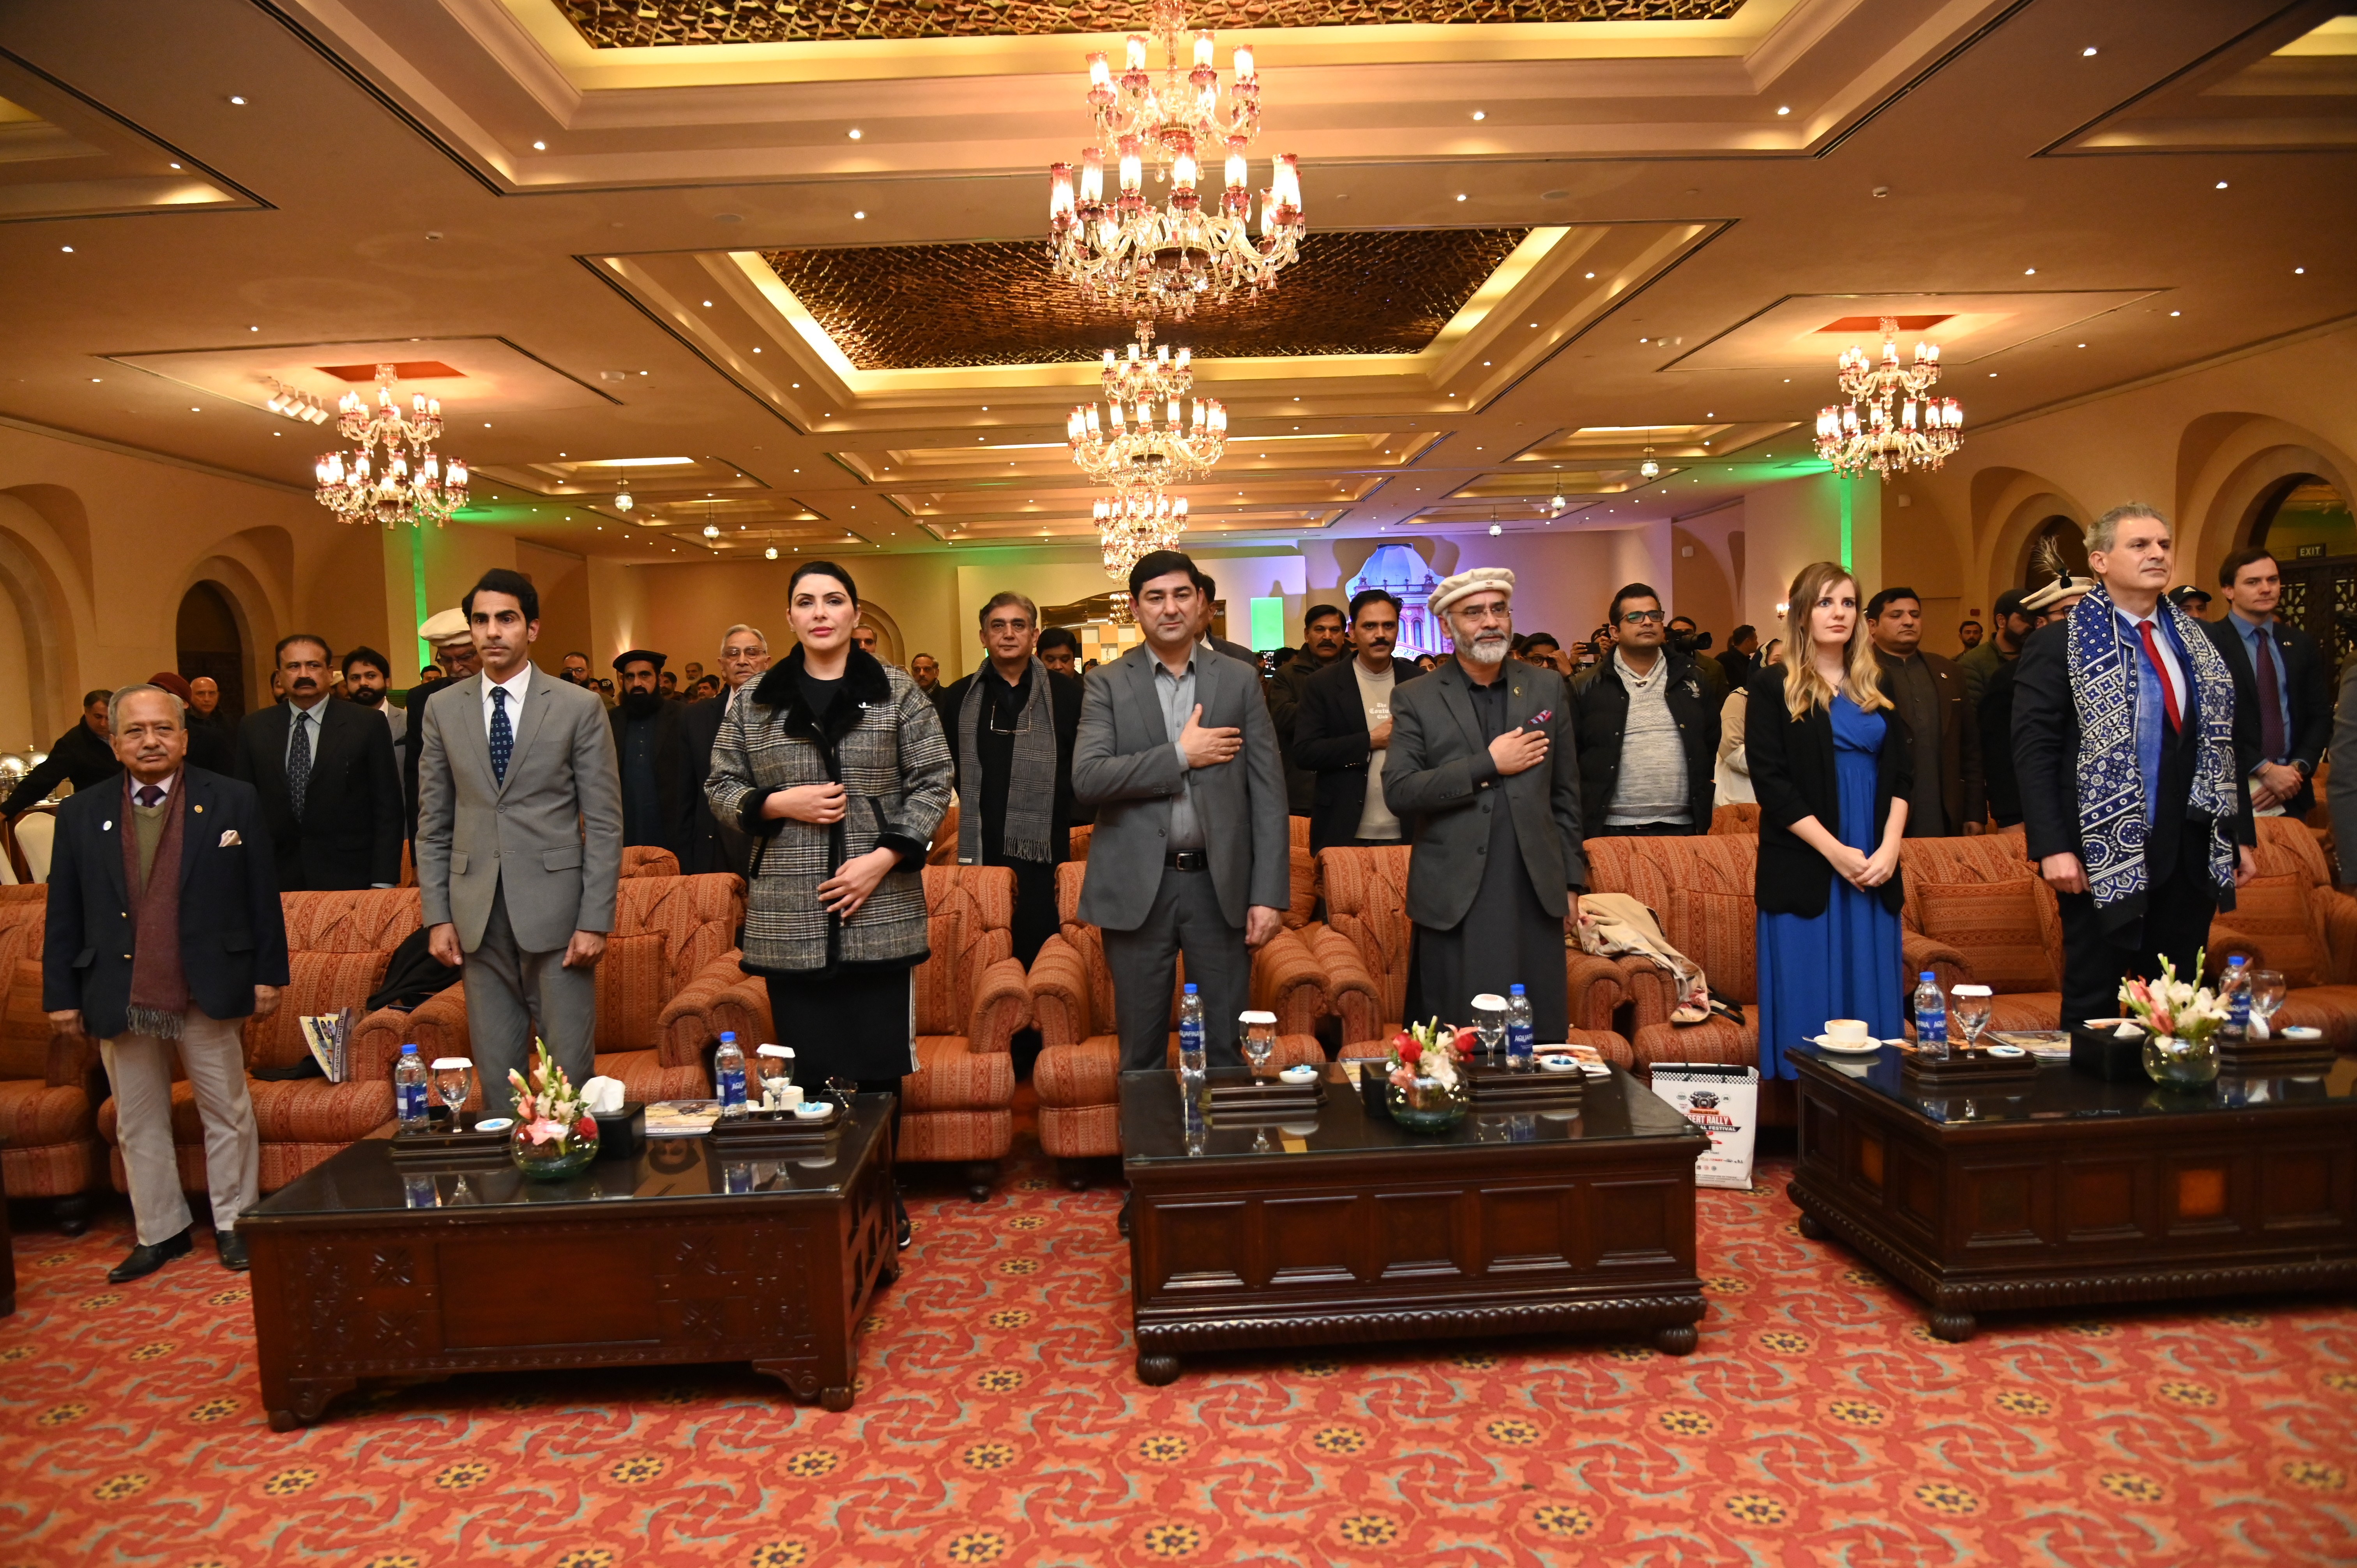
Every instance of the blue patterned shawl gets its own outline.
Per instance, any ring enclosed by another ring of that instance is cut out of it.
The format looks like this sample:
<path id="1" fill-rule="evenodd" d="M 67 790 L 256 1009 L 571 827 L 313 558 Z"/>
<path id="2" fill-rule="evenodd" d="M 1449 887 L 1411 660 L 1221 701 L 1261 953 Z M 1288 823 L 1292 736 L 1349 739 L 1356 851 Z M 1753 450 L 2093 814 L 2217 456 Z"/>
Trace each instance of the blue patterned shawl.
<path id="1" fill-rule="evenodd" d="M 2100 584 L 2069 612 L 2069 673 L 2081 728 L 2076 782 L 2083 844 L 2081 855 L 2091 891 L 2099 909 L 2142 898 L 2148 886 L 2145 851 L 2149 827 L 2135 728 L 2140 643 L 2123 629 L 2109 595 Z M 2212 819 L 2208 859 L 2213 886 L 2231 889 L 2237 854 L 2232 837 L 2237 808 L 2233 726 L 2234 694 L 2231 672 L 2207 635 L 2165 597 L 2155 613 L 2175 628 L 2182 650 L 2190 659 L 2200 730 L 2190 810 Z"/>

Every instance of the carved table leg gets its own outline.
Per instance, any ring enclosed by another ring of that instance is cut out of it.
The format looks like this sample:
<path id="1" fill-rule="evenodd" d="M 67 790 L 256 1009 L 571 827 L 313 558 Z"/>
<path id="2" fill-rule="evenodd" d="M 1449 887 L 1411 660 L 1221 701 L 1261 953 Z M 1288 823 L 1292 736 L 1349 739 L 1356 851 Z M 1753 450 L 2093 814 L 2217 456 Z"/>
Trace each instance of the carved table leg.
<path id="1" fill-rule="evenodd" d="M 1935 1303 L 1928 1325 L 1933 1336 L 1944 1341 L 1954 1343 L 1967 1342 L 1975 1337 L 1977 1326 L 1976 1318 L 1971 1311 L 1959 1307 L 1943 1305 Z"/>
<path id="2" fill-rule="evenodd" d="M 1652 1332 L 1652 1342 L 1656 1349 L 1667 1355 L 1683 1356 L 1694 1351 L 1698 1342 L 1698 1325 L 1694 1323 L 1682 1323 L 1659 1326 Z"/>
<path id="3" fill-rule="evenodd" d="M 359 1380 L 353 1378 L 289 1380 L 282 1391 L 264 1387 L 264 1399 L 272 1431 L 285 1434 L 316 1423 L 336 1398 L 357 1388 Z M 274 1397 L 284 1402 L 274 1404 Z"/>
<path id="4" fill-rule="evenodd" d="M 823 1408 L 830 1412 L 838 1412 L 849 1410 L 853 1403 L 854 1391 L 848 1386 L 829 1386 L 821 1390 L 819 1402 Z"/>
<path id="5" fill-rule="evenodd" d="M 1135 1359 L 1135 1369 L 1140 1381 L 1149 1386 L 1163 1386 L 1176 1380 L 1180 1369 L 1179 1359 L 1174 1355 L 1141 1351 Z"/>
<path id="6" fill-rule="evenodd" d="M 1798 1216 L 1797 1230 L 1803 1238 L 1813 1240 L 1822 1240 L 1829 1238 L 1830 1232 L 1816 1218 L 1803 1209 Z"/>

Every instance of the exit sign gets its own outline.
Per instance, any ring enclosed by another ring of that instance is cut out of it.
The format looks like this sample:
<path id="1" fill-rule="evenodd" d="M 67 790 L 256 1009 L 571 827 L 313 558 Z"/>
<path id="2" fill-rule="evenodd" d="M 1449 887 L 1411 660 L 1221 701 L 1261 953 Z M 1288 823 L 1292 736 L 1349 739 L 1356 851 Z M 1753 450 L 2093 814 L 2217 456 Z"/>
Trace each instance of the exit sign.
<path id="1" fill-rule="evenodd" d="M 2322 558 L 2326 553 L 2326 545 L 2321 542 L 2298 545 L 2297 559 Z"/>

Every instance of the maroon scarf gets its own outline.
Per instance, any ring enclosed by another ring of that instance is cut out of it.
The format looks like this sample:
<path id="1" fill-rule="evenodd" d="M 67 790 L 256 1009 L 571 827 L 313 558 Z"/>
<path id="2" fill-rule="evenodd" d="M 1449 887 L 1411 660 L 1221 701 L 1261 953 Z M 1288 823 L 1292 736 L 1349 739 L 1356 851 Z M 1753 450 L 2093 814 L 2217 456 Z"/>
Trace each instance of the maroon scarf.
<path id="1" fill-rule="evenodd" d="M 161 1038 L 179 1038 L 189 999 L 179 941 L 179 874 L 183 854 L 187 777 L 185 769 L 177 776 L 163 804 L 164 828 L 145 886 L 141 881 L 131 774 L 124 771 L 122 835 L 125 884 L 134 905 L 135 934 L 127 1032 Z"/>

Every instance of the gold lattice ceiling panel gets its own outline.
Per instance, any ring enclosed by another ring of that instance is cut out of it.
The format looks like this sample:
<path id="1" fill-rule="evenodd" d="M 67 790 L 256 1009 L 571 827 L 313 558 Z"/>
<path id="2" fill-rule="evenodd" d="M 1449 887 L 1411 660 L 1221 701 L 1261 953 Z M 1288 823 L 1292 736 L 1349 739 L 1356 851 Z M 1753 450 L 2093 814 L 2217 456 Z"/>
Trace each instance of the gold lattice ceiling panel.
<path id="1" fill-rule="evenodd" d="M 767 251 L 762 257 L 856 370 L 881 371 L 1087 361 L 1130 338 L 1127 319 L 1083 298 L 1072 285 L 1050 276 L 1044 244 L 1017 242 L 906 247 Z M 1162 338 L 1203 359 L 1416 353 L 1427 345 L 1530 232 L 1517 229 L 1311 233 L 1276 292 L 1198 307 L 1189 322 L 1162 328 Z"/>
<path id="2" fill-rule="evenodd" d="M 623 48 L 1110 33 L 1147 30 L 1151 0 L 554 0 L 565 16 L 596 48 Z M 1199 28 L 1290 28 L 1397 24 L 1548 24 L 1599 22 L 1723 21 L 1734 16 L 1742 0 L 1193 0 L 1189 23 Z"/>

